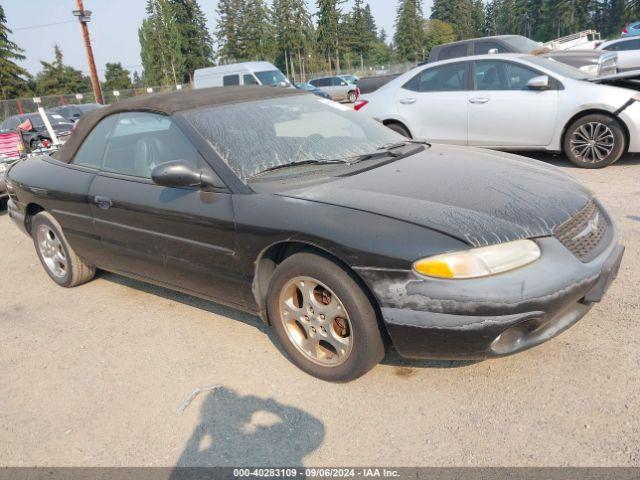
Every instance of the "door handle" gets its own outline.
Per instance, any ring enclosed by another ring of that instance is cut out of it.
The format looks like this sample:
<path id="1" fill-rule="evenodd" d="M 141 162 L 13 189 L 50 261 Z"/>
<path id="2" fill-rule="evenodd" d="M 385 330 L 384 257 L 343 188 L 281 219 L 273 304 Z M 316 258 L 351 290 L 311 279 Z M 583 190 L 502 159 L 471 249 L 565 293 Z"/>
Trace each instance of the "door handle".
<path id="1" fill-rule="evenodd" d="M 109 209 L 112 205 L 112 202 L 110 198 L 101 196 L 95 196 L 94 199 L 94 203 L 101 209 L 105 210 Z"/>
<path id="2" fill-rule="evenodd" d="M 489 98 L 483 97 L 476 97 L 478 98 L 473 98 L 469 99 L 469 102 L 473 104 L 485 104 L 489 102 L 490 100 Z"/>
<path id="3" fill-rule="evenodd" d="M 402 104 L 406 105 L 415 104 L 417 100 L 414 98 L 405 98 L 398 101 Z"/>

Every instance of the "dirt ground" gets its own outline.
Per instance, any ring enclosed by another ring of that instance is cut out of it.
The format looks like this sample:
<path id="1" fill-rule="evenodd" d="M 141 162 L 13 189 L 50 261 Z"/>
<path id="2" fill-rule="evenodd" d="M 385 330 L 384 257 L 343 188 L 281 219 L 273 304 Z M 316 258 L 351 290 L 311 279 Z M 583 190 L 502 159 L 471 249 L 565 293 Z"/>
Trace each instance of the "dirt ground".
<path id="1" fill-rule="evenodd" d="M 537 158 L 558 163 L 595 191 L 616 218 L 627 253 L 618 278 L 604 301 L 568 332 L 537 348 L 512 357 L 476 363 L 405 361 L 393 354 L 364 378 L 346 385 L 326 384 L 300 372 L 280 354 L 267 330 L 256 318 L 210 303 L 110 274 L 102 274 L 95 281 L 74 289 L 60 289 L 49 279 L 38 262 L 31 240 L 14 228 L 6 214 L 0 215 L 0 443 L 0 466 L 172 466 L 176 465 L 435 466 L 640 466 L 640 157 L 631 157 L 600 171 L 577 170 L 547 154 Z M 201 392 L 181 413 L 179 408 L 195 388 L 219 385 L 217 390 Z"/>

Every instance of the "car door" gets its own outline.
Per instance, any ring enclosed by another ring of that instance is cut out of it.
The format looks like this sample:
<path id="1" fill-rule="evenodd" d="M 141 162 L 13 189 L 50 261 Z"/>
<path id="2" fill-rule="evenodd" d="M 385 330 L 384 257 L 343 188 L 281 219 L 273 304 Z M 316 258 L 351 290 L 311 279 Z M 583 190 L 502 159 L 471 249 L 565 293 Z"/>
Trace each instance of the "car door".
<path id="1" fill-rule="evenodd" d="M 230 191 L 216 190 L 205 191 L 198 188 L 172 188 L 155 185 L 151 179 L 151 172 L 155 166 L 174 160 L 184 160 L 203 170 L 211 169 L 192 141 L 172 118 L 154 113 L 140 112 L 119 113 L 107 145 L 100 174 L 96 176 L 90 190 L 95 227 L 103 246 L 105 268 L 140 277 L 181 290 L 215 299 L 227 304 L 239 305 L 243 303 L 243 286 L 236 263 L 235 250 L 235 230 Z"/>
<path id="2" fill-rule="evenodd" d="M 335 99 L 335 90 L 333 86 L 333 83 L 332 78 L 328 77 L 326 78 L 322 78 L 318 80 L 318 87 L 322 90 L 329 94 L 332 99 Z"/>
<path id="3" fill-rule="evenodd" d="M 423 69 L 397 91 L 395 98 L 396 109 L 400 117 L 406 122 L 414 137 L 424 138 L 434 142 L 463 145 L 467 144 L 467 121 L 468 101 L 467 97 L 468 83 L 468 62 L 463 61 Z"/>
<path id="4" fill-rule="evenodd" d="M 340 100 L 345 100 L 348 98 L 348 94 L 352 87 L 350 86 L 348 82 L 343 79 L 339 77 L 333 77 L 332 82 L 333 80 L 333 84 L 335 91 L 335 97 Z"/>
<path id="5" fill-rule="evenodd" d="M 529 80 L 543 74 L 538 71 L 519 63 L 495 59 L 475 61 L 473 67 L 473 90 L 468 93 L 469 108 L 468 123 L 468 144 L 476 146 L 530 147 L 543 147 L 549 145 L 557 128 L 556 121 L 558 109 L 558 82 L 550 77 L 550 89 L 542 90 L 534 90 L 527 87 Z"/>

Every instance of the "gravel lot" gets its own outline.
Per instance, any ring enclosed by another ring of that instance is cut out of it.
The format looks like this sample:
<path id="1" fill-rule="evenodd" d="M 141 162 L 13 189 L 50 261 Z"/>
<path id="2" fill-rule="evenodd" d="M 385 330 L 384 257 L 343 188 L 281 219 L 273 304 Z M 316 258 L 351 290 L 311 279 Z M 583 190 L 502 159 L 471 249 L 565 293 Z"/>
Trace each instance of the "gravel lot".
<path id="1" fill-rule="evenodd" d="M 390 354 L 383 364 L 357 382 L 344 385 L 326 384 L 300 372 L 280 354 L 268 332 L 256 318 L 207 302 L 105 273 L 89 284 L 70 290 L 57 287 L 41 268 L 30 240 L 14 227 L 6 214 L 0 215 L 2 289 L 0 299 L 0 466 L 171 466 L 176 465 L 439 466 L 640 466 L 640 157 L 631 157 L 600 171 L 577 170 L 547 154 L 537 158 L 557 162 L 595 191 L 616 218 L 627 253 L 618 279 L 603 302 L 567 333 L 542 346 L 509 358 L 476 363 L 410 362 Z M 203 392 L 181 413 L 178 408 L 196 387 L 221 386 L 216 392 Z"/>

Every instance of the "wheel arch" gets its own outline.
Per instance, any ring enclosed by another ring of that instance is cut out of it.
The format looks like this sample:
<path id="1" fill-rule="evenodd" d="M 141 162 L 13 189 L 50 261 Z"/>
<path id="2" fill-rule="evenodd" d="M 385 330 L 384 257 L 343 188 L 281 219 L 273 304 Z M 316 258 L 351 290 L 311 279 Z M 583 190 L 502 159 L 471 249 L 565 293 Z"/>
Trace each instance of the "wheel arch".
<path id="1" fill-rule="evenodd" d="M 345 270 L 356 282 L 367 296 L 374 308 L 383 335 L 387 335 L 378 301 L 362 278 L 349 266 L 347 262 L 325 248 L 311 242 L 300 240 L 284 240 L 273 244 L 264 249 L 256 260 L 254 278 L 252 284 L 252 294 L 259 308 L 261 318 L 266 324 L 270 324 L 266 310 L 266 300 L 270 281 L 278 265 L 287 258 L 302 252 L 313 253 L 332 261 Z"/>
<path id="2" fill-rule="evenodd" d="M 34 202 L 32 202 L 26 205 L 25 212 L 25 227 L 28 233 L 31 234 L 31 223 L 34 216 L 43 211 L 47 211 L 42 206 Z"/>
<path id="3" fill-rule="evenodd" d="M 388 127 L 388 126 L 393 124 L 398 125 L 405 129 L 409 134 L 410 138 L 414 138 L 410 128 L 409 129 L 405 123 L 397 119 L 391 118 L 389 118 L 381 121 L 383 125 Z"/>
<path id="4" fill-rule="evenodd" d="M 623 119 L 608 110 L 596 108 L 588 108 L 577 113 L 566 122 L 563 128 L 560 140 L 560 144 L 561 150 L 563 150 L 566 136 L 568 129 L 574 122 L 583 117 L 594 114 L 598 114 L 607 116 L 619 122 L 623 129 L 626 143 L 625 146 L 625 154 L 629 148 L 630 138 L 630 132 L 628 126 Z"/>

